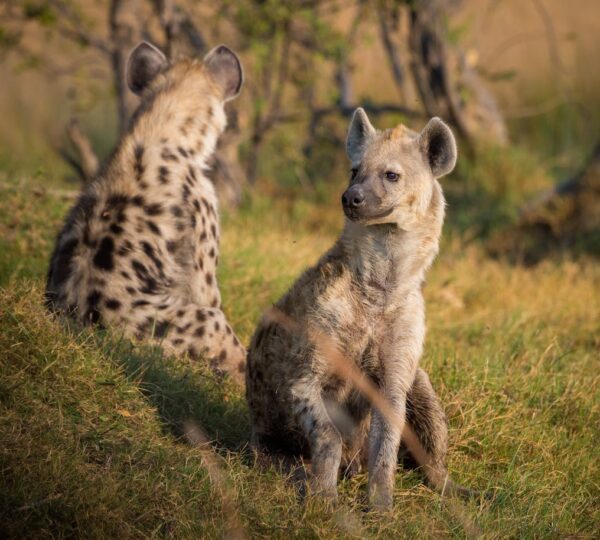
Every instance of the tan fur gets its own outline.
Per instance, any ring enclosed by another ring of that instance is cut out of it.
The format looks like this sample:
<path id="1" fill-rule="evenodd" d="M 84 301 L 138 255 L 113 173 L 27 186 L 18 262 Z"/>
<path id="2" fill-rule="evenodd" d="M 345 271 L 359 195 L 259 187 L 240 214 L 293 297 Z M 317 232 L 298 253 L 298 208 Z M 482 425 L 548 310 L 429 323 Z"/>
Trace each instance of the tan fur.
<path id="1" fill-rule="evenodd" d="M 408 416 L 431 462 L 430 479 L 438 488 L 446 473 L 444 462 L 448 432 L 443 411 L 426 375 L 418 366 L 425 334 L 424 302 L 421 290 L 426 271 L 436 255 L 446 207 L 441 188 L 435 177 L 452 170 L 457 155 L 451 131 L 436 118 L 419 135 L 403 126 L 381 132 L 374 130 L 362 110 L 357 110 L 350 128 L 347 147 L 353 170 L 350 186 L 343 197 L 347 220 L 340 238 L 315 266 L 304 273 L 275 307 L 308 331 L 313 328 L 333 339 L 345 356 L 375 382 L 401 418 Z M 340 462 L 352 460 L 364 445 L 364 434 L 368 432 L 369 492 L 373 506 L 387 509 L 392 503 L 393 477 L 396 466 L 402 426 L 391 425 L 360 396 L 350 383 L 331 374 L 327 361 L 305 332 L 295 332 L 270 319 L 265 319 L 258 325 L 249 350 L 246 380 L 252 427 L 252 442 L 258 448 L 311 456 L 313 490 L 335 497 Z M 336 409 L 353 419 L 354 427 L 349 432 L 336 424 Z M 385 173 L 399 173 L 399 180 L 387 181 Z M 350 208 L 352 197 L 364 198 L 355 208 Z"/>
<path id="2" fill-rule="evenodd" d="M 206 357 L 219 372 L 227 372 L 240 380 L 246 354 L 221 310 L 221 299 L 216 277 L 219 242 L 219 230 L 217 200 L 212 184 L 205 175 L 206 164 L 226 123 L 223 92 L 200 61 L 183 60 L 159 72 L 143 91 L 141 103 L 130 128 L 97 178 L 87 186 L 71 212 L 58 238 L 48 277 L 47 298 L 52 309 L 65 313 L 84 323 L 97 322 L 123 331 L 126 335 L 158 342 L 167 352 L 186 353 L 195 358 Z"/>

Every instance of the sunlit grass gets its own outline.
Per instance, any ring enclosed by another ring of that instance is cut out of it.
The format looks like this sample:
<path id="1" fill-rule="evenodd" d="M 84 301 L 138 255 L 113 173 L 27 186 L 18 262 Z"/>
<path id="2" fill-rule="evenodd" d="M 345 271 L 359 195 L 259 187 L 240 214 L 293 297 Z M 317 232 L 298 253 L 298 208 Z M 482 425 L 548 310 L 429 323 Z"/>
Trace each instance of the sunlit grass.
<path id="1" fill-rule="evenodd" d="M 418 473 L 400 471 L 397 476 L 394 513 L 381 516 L 365 512 L 366 475 L 341 482 L 341 507 L 331 512 L 317 500 L 300 501 L 294 487 L 275 471 L 257 469 L 246 447 L 249 430 L 245 402 L 239 391 L 212 378 L 202 366 L 191 366 L 184 360 L 164 359 L 156 350 L 133 348 L 119 337 L 64 326 L 48 317 L 41 304 L 43 281 L 53 239 L 70 202 L 64 186 L 48 185 L 43 178 L 6 179 L 0 198 L 0 531 L 6 536 L 68 536 L 77 533 L 93 537 L 171 536 L 220 538 L 228 534 L 233 511 L 248 538 L 408 537 L 564 537 L 577 534 L 594 537 L 600 524 L 598 459 L 600 412 L 598 365 L 600 345 L 600 269 L 593 258 L 549 260 L 529 269 L 488 258 L 478 242 L 465 243 L 458 234 L 448 235 L 426 285 L 428 332 L 423 361 L 451 419 L 449 468 L 456 480 L 474 488 L 496 488 L 497 497 L 492 503 L 446 501 L 424 486 Z M 319 206 L 309 198 L 292 200 L 263 186 L 255 192 L 240 212 L 224 216 L 220 278 L 225 311 L 247 344 L 260 314 L 330 245 L 343 225 L 334 188 Z M 185 441 L 183 425 L 188 419 L 200 425 L 213 441 L 222 484 L 210 477 L 204 453 Z"/>

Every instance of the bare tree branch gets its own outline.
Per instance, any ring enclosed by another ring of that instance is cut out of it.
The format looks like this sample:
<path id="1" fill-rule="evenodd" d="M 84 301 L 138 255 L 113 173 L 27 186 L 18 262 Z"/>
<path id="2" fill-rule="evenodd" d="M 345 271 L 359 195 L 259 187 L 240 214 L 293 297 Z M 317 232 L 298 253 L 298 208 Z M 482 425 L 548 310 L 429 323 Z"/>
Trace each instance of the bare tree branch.
<path id="1" fill-rule="evenodd" d="M 69 140 L 72 144 L 78 154 L 80 169 L 83 174 L 84 180 L 89 181 L 96 175 L 99 168 L 99 161 L 97 156 L 93 149 L 89 140 L 81 131 L 79 123 L 76 119 L 72 119 L 67 127 L 66 133 Z"/>
<path id="2" fill-rule="evenodd" d="M 404 101 L 406 94 L 406 83 L 405 70 L 400 53 L 400 47 L 401 29 L 400 27 L 401 17 L 400 5 L 396 2 L 379 2 L 377 5 L 377 11 L 379 26 L 381 40 L 391 69 L 393 78 L 400 95 L 401 100 Z"/>

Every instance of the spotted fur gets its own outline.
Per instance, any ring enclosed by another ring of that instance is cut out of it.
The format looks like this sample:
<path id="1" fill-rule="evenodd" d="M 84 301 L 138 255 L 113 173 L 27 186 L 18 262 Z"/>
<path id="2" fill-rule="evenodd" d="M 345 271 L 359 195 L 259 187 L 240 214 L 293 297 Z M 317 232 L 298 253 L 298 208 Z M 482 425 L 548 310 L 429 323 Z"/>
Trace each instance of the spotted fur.
<path id="1" fill-rule="evenodd" d="M 184 59 L 170 66 L 160 51 L 144 42 L 134 50 L 129 61 L 128 78 L 130 87 L 141 95 L 141 102 L 129 129 L 98 176 L 85 187 L 58 237 L 48 273 L 46 297 L 49 308 L 70 316 L 83 323 L 96 323 L 122 330 L 129 336 L 159 343 L 167 352 L 207 359 L 216 371 L 228 373 L 239 381 L 243 380 L 245 351 L 221 310 L 221 298 L 216 277 L 219 249 L 219 226 L 217 200 L 213 186 L 205 174 L 207 161 L 226 125 L 224 103 L 239 91 L 243 74 L 234 53 L 222 46 L 211 51 L 203 62 Z"/>
<path id="2" fill-rule="evenodd" d="M 425 372 L 418 367 L 425 334 L 424 302 L 421 290 L 426 271 L 436 255 L 444 217 L 445 203 L 438 177 L 453 170 L 457 150 L 450 129 L 438 119 L 432 119 L 420 134 L 400 126 L 392 130 L 376 131 L 369 122 L 361 108 L 355 114 L 349 130 L 347 149 L 353 166 L 350 185 L 343 198 L 347 220 L 341 237 L 315 266 L 306 271 L 274 307 L 307 331 L 295 330 L 267 316 L 257 327 L 249 349 L 246 383 L 252 426 L 252 443 L 257 449 L 311 457 L 313 490 L 335 498 L 340 463 L 356 460 L 361 452 L 368 453 L 369 493 L 372 504 L 379 509 L 392 506 L 393 481 L 403 426 L 391 424 L 345 380 L 332 373 L 321 349 L 309 337 L 314 329 L 330 338 L 345 356 L 378 386 L 400 418 L 408 418 L 428 456 L 429 465 L 425 471 L 430 481 L 439 488 L 450 487 L 444 464 L 447 446 L 447 428 L 444 412 Z"/>

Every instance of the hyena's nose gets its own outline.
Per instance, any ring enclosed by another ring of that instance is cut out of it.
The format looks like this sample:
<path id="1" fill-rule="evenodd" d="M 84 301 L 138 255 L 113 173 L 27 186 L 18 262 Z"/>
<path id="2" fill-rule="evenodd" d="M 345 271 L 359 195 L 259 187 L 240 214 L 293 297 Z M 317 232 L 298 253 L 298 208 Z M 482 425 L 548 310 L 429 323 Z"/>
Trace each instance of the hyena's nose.
<path id="1" fill-rule="evenodd" d="M 354 185 L 347 189 L 345 193 L 342 196 L 342 203 L 344 207 L 349 208 L 358 208 L 364 205 L 365 201 L 365 195 L 361 187 L 357 185 Z"/>

